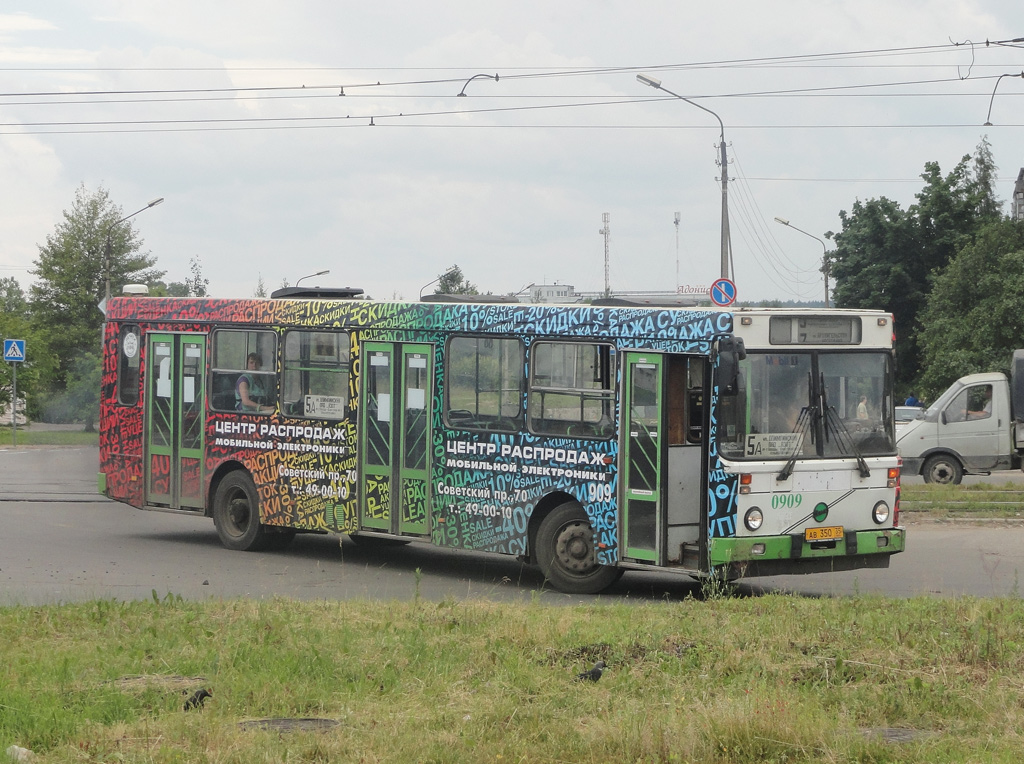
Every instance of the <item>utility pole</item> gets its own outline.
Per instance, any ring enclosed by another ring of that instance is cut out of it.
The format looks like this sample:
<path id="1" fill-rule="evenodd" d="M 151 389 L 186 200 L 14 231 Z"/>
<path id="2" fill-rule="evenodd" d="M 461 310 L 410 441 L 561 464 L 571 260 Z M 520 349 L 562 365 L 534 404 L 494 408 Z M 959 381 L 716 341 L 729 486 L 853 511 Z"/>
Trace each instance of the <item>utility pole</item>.
<path id="1" fill-rule="evenodd" d="M 609 255 L 610 225 L 610 213 L 605 212 L 602 215 L 603 228 L 599 230 L 599 234 L 603 235 L 604 239 L 604 267 L 605 287 L 604 294 L 605 298 L 610 297 Z"/>
<path id="2" fill-rule="evenodd" d="M 728 278 L 731 271 L 730 264 L 731 244 L 728 209 L 728 163 L 723 125 L 720 141 L 720 153 L 722 196 L 721 227 L 721 264 L 720 272 L 722 278 Z M 732 277 L 735 281 L 735 273 Z"/>

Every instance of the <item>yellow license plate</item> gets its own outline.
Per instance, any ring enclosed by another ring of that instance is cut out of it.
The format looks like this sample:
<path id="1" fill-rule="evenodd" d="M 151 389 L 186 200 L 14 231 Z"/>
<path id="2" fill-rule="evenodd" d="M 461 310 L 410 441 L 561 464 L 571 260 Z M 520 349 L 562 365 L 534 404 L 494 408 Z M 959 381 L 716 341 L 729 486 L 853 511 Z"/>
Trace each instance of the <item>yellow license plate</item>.
<path id="1" fill-rule="evenodd" d="M 844 534 L 842 526 L 831 526 L 827 527 L 805 528 L 805 541 L 810 542 L 838 540 L 843 538 Z"/>

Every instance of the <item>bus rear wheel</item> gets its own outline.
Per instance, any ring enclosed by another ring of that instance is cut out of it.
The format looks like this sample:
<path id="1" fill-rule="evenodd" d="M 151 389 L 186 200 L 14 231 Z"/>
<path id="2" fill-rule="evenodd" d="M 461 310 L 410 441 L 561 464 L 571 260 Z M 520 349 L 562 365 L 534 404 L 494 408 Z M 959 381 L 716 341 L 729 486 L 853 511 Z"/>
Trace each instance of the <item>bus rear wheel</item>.
<path id="1" fill-rule="evenodd" d="M 238 551 L 259 551 L 268 547 L 268 535 L 259 520 L 259 504 L 257 490 L 251 478 L 243 471 L 235 471 L 224 477 L 216 491 L 213 518 L 220 540 L 225 547 Z"/>
<path id="2" fill-rule="evenodd" d="M 594 594 L 603 591 L 622 575 L 622 569 L 598 564 L 593 531 L 582 507 L 578 503 L 570 502 L 557 507 L 541 522 L 536 538 L 538 563 L 546 579 L 559 591 L 574 594 Z"/>

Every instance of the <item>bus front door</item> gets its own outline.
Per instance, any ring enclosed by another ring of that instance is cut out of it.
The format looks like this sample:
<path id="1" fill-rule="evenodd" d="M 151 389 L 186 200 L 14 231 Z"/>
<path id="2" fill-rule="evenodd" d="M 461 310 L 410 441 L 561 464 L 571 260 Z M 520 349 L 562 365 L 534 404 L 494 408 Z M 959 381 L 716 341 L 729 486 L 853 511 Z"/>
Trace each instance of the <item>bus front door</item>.
<path id="1" fill-rule="evenodd" d="M 623 485 L 623 528 L 625 558 L 661 564 L 665 522 L 662 492 L 663 444 L 666 440 L 663 424 L 663 355 L 631 352 L 626 354 L 624 423 L 625 427 Z"/>
<path id="2" fill-rule="evenodd" d="M 429 535 L 429 500 L 430 410 L 432 383 L 433 350 L 430 345 L 366 342 L 362 347 L 359 450 L 361 454 L 362 484 L 360 507 L 360 529 L 415 536 Z"/>
<path id="3" fill-rule="evenodd" d="M 148 338 L 145 403 L 146 421 L 145 446 L 145 491 L 147 504 L 191 511 L 203 511 L 204 435 L 205 391 L 204 385 L 206 346 L 206 335 L 172 334 L 150 334 Z"/>

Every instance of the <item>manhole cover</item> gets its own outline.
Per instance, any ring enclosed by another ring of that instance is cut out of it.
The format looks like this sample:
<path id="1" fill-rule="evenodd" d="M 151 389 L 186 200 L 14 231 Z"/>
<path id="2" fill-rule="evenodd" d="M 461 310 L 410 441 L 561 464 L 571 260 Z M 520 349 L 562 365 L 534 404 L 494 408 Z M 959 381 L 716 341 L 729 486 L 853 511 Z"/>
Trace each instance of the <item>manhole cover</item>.
<path id="1" fill-rule="evenodd" d="M 337 720 L 318 718 L 274 718 L 272 719 L 262 719 L 239 722 L 239 726 L 244 729 L 268 729 L 282 731 L 309 730 L 316 730 L 332 728 L 341 724 Z"/>

